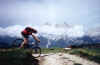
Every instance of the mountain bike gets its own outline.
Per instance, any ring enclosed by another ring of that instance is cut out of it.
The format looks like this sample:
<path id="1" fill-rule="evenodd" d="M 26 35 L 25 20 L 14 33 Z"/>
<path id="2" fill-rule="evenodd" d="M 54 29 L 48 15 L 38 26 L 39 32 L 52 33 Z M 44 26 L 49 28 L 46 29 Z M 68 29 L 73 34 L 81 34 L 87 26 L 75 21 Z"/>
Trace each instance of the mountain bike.
<path id="1" fill-rule="evenodd" d="M 31 49 L 33 54 L 31 55 L 36 58 L 41 56 L 41 47 L 40 49 L 39 44 L 36 40 L 34 44 L 29 44 L 24 46 L 24 49 Z M 13 41 L 13 47 L 16 48 L 20 47 L 21 43 L 23 43 L 24 40 L 20 38 L 16 39 Z"/>

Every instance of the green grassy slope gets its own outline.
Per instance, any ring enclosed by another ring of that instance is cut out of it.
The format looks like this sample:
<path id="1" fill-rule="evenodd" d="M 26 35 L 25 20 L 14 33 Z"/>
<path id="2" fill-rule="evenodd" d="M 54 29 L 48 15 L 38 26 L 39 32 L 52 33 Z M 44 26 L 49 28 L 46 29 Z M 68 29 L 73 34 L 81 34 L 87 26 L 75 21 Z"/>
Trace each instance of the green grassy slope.
<path id="1" fill-rule="evenodd" d="M 74 49 L 68 52 L 68 53 L 77 55 L 90 60 L 100 63 L 100 48 L 87 49 L 85 48 L 83 49 Z"/>

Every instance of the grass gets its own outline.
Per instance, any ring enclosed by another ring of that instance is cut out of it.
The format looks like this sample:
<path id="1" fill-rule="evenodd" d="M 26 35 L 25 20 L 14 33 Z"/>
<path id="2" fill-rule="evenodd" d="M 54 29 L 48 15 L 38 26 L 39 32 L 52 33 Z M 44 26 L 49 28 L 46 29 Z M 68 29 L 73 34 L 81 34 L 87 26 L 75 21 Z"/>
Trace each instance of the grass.
<path id="1" fill-rule="evenodd" d="M 31 51 L 30 50 L 18 49 L 0 49 L 0 65 L 32 65 L 32 58 L 31 60 L 32 56 Z"/>
<path id="2" fill-rule="evenodd" d="M 100 63 L 100 50 L 99 52 L 100 48 L 88 49 L 84 48 L 86 49 L 74 49 L 68 52 L 68 53 L 80 56 L 81 57 L 94 61 L 98 63 Z"/>
<path id="3" fill-rule="evenodd" d="M 44 54 L 51 53 L 55 53 L 64 52 L 68 52 L 66 51 L 65 51 L 61 48 L 42 48 L 42 53 Z"/>

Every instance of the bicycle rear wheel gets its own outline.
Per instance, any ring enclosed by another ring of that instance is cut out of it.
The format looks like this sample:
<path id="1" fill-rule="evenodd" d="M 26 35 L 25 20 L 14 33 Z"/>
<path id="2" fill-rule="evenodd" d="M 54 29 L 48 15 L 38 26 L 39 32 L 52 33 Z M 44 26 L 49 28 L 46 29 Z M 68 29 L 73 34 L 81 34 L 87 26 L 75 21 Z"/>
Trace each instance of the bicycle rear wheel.
<path id="1" fill-rule="evenodd" d="M 33 47 L 32 54 L 33 52 L 32 56 L 36 58 L 41 56 L 41 48 L 39 47 L 35 47 L 34 49 Z"/>
<path id="2" fill-rule="evenodd" d="M 15 39 L 12 44 L 13 47 L 16 48 L 20 47 L 21 43 L 25 40 L 18 38 L 20 39 Z"/>

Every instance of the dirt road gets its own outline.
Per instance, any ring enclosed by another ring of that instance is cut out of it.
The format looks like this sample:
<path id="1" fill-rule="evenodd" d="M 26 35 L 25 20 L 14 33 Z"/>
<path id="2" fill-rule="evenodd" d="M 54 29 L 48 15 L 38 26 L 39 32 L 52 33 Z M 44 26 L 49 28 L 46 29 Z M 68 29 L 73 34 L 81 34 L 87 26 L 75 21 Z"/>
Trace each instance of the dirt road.
<path id="1" fill-rule="evenodd" d="M 87 60 L 74 55 L 67 54 L 63 53 L 65 54 L 57 53 L 55 54 L 53 53 L 49 54 L 42 54 L 42 56 L 40 58 L 40 65 L 100 65 L 100 64 L 96 63 L 92 61 Z"/>

